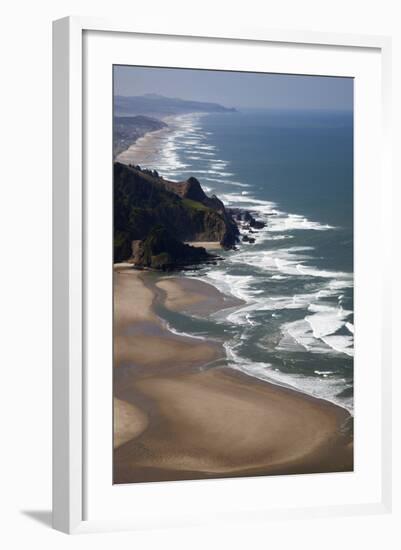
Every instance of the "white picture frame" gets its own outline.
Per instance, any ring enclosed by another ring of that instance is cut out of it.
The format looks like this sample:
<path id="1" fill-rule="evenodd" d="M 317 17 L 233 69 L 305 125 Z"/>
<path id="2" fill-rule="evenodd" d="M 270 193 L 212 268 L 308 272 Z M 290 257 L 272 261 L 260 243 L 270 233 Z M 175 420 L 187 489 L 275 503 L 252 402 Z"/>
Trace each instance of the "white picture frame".
<path id="1" fill-rule="evenodd" d="M 87 517 L 88 496 L 87 491 L 88 464 L 85 460 L 88 442 L 91 425 L 87 418 L 85 400 L 88 394 L 87 359 L 87 333 L 85 297 L 88 289 L 85 275 L 87 249 L 86 234 L 88 221 L 85 217 L 85 156 L 88 152 L 85 146 L 84 132 L 85 120 L 85 74 L 83 60 L 86 54 L 84 35 L 88 33 L 118 38 L 140 37 L 156 41 L 168 37 L 188 43 L 193 41 L 213 48 L 213 44 L 283 45 L 293 48 L 311 49 L 318 47 L 333 48 L 333 60 L 339 51 L 346 55 L 360 51 L 375 52 L 381 70 L 375 85 L 380 86 L 381 106 L 377 122 L 381 132 L 379 137 L 381 153 L 378 169 L 383 203 L 379 214 L 382 232 L 388 228 L 385 212 L 391 205 L 391 183 L 389 151 L 390 89 L 390 65 L 391 43 L 388 37 L 342 35 L 308 32 L 255 29 L 193 29 L 189 32 L 177 23 L 157 29 L 140 22 L 110 21 L 79 17 L 69 17 L 54 22 L 53 47 L 53 376 L 53 527 L 68 533 L 175 525 L 188 525 L 212 520 L 206 513 L 204 518 L 189 513 L 184 517 L 178 503 L 172 502 L 168 517 L 163 517 L 150 507 L 139 514 L 142 497 L 137 485 L 137 510 L 129 516 L 107 516 L 101 511 L 95 518 Z M 253 519 L 260 521 L 275 517 L 309 517 L 313 515 L 343 515 L 388 512 L 391 508 L 391 372 L 389 313 L 391 299 L 385 273 L 392 270 L 384 268 L 376 277 L 380 286 L 381 338 L 377 345 L 380 361 L 379 382 L 375 388 L 380 415 L 379 440 L 380 456 L 375 467 L 380 468 L 380 498 L 329 502 L 319 505 L 297 503 L 294 507 L 272 505 L 268 511 L 256 505 Z M 190 501 L 194 483 L 181 482 L 182 489 L 174 489 Z M 217 522 L 235 518 L 236 511 L 234 507 L 229 513 L 215 516 Z M 170 482 L 152 485 L 152 499 L 166 486 Z M 212 491 L 210 482 L 197 481 L 197 487 L 203 485 Z M 236 489 L 224 482 L 228 492 Z M 247 521 L 247 515 L 238 508 L 238 512 Z M 228 483 L 242 483 L 242 480 L 232 480 Z M 243 490 L 252 492 L 252 484 Z M 390 262 L 388 253 L 382 261 Z"/>

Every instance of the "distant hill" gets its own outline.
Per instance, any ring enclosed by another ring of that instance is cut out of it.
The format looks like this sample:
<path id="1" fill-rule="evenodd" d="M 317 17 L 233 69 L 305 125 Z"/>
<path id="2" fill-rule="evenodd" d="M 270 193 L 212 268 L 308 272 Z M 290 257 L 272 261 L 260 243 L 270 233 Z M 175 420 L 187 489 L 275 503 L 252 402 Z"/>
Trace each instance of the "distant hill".
<path id="1" fill-rule="evenodd" d="M 145 115 L 157 117 L 194 112 L 211 112 L 215 113 L 232 112 L 237 111 L 233 108 L 228 108 L 216 103 L 194 101 L 168 97 L 156 94 L 147 94 L 140 96 L 120 96 L 118 95 L 114 97 L 114 112 L 115 116 L 124 116 Z"/>

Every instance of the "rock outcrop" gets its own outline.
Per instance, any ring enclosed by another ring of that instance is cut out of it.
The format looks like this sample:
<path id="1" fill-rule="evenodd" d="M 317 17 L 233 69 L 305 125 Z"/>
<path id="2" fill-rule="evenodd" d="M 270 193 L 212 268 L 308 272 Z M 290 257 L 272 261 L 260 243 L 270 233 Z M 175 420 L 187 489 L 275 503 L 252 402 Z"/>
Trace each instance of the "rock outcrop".
<path id="1" fill-rule="evenodd" d="M 237 208 L 231 208 L 230 213 L 238 222 L 242 222 L 243 226 L 248 226 L 249 228 L 260 229 L 264 228 L 266 225 L 266 223 L 260 220 L 256 220 L 253 216 L 248 210 L 244 210 Z"/>
<path id="2" fill-rule="evenodd" d="M 133 260 L 137 265 L 146 264 L 148 256 L 145 244 L 140 245 L 133 258 L 132 241 L 145 241 L 157 225 L 163 227 L 169 236 L 184 246 L 180 241 L 219 241 L 224 248 L 233 248 L 239 237 L 239 230 L 230 213 L 224 208 L 224 204 L 216 197 L 209 197 L 204 193 L 197 179 L 191 178 L 186 182 L 172 182 L 159 177 L 155 171 L 144 171 L 139 168 L 115 163 L 114 168 L 114 262 Z M 184 250 L 169 255 L 170 259 L 178 258 Z M 167 242 L 164 232 L 162 242 Z"/>
<path id="3" fill-rule="evenodd" d="M 166 271 L 180 268 L 189 265 L 211 260 L 215 257 L 206 252 L 205 248 L 201 247 L 194 247 L 179 241 L 162 225 L 156 225 L 150 232 L 146 239 L 139 241 L 134 251 L 133 261 L 136 266 Z"/>

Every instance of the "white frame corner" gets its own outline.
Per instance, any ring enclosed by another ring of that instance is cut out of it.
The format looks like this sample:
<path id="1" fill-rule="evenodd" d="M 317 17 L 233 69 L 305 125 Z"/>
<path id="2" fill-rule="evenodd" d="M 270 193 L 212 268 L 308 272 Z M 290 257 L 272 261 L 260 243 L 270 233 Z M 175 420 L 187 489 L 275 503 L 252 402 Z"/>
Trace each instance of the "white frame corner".
<path id="1" fill-rule="evenodd" d="M 82 198 L 83 191 L 82 112 L 82 53 L 84 31 L 118 32 L 205 38 L 230 39 L 316 45 L 320 44 L 356 48 L 375 48 L 382 52 L 382 89 L 383 105 L 382 120 L 383 164 L 382 177 L 391 180 L 391 166 L 389 136 L 390 120 L 391 38 L 383 37 L 256 29 L 233 29 L 224 31 L 213 29 L 193 29 L 189 35 L 177 24 L 168 28 L 152 28 L 145 24 L 107 21 L 80 17 L 68 17 L 53 22 L 53 524 L 54 528 L 67 533 L 80 532 L 90 530 L 131 528 L 127 523 L 106 523 L 102 526 L 84 521 L 83 464 L 84 440 L 83 407 L 84 368 L 83 299 L 83 269 L 84 263 L 83 230 L 84 225 Z M 382 502 L 359 510 L 349 508 L 317 511 L 317 515 L 335 515 L 353 513 L 387 512 L 391 510 L 391 350 L 390 327 L 386 325 L 383 340 L 382 384 L 383 400 L 382 421 L 385 426 L 382 444 Z M 388 281 L 383 281 L 385 292 L 384 305 L 389 323 L 390 299 Z M 298 516 L 304 516 L 313 512 L 301 511 Z"/>

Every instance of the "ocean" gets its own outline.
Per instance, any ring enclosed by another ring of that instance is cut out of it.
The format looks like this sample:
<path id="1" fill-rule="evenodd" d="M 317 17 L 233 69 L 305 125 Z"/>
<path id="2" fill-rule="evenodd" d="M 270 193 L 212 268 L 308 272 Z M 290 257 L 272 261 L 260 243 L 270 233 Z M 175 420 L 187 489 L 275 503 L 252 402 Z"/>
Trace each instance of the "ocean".
<path id="1" fill-rule="evenodd" d="M 218 253 L 223 259 L 216 264 L 185 272 L 185 276 L 195 277 L 243 300 L 243 305 L 200 319 L 172 313 L 161 308 L 159 312 L 174 330 L 201 338 L 223 340 L 227 355 L 226 364 L 250 375 L 331 401 L 353 411 L 353 117 L 350 112 L 242 110 L 234 113 L 182 115 L 169 123 L 172 131 L 161 135 L 153 152 L 141 166 L 155 169 L 164 177 L 179 181 L 194 175 L 208 194 L 215 194 L 229 207 L 239 207 L 250 210 L 256 218 L 266 222 L 266 228 L 255 231 L 255 244 L 240 242 L 237 250 Z"/>

